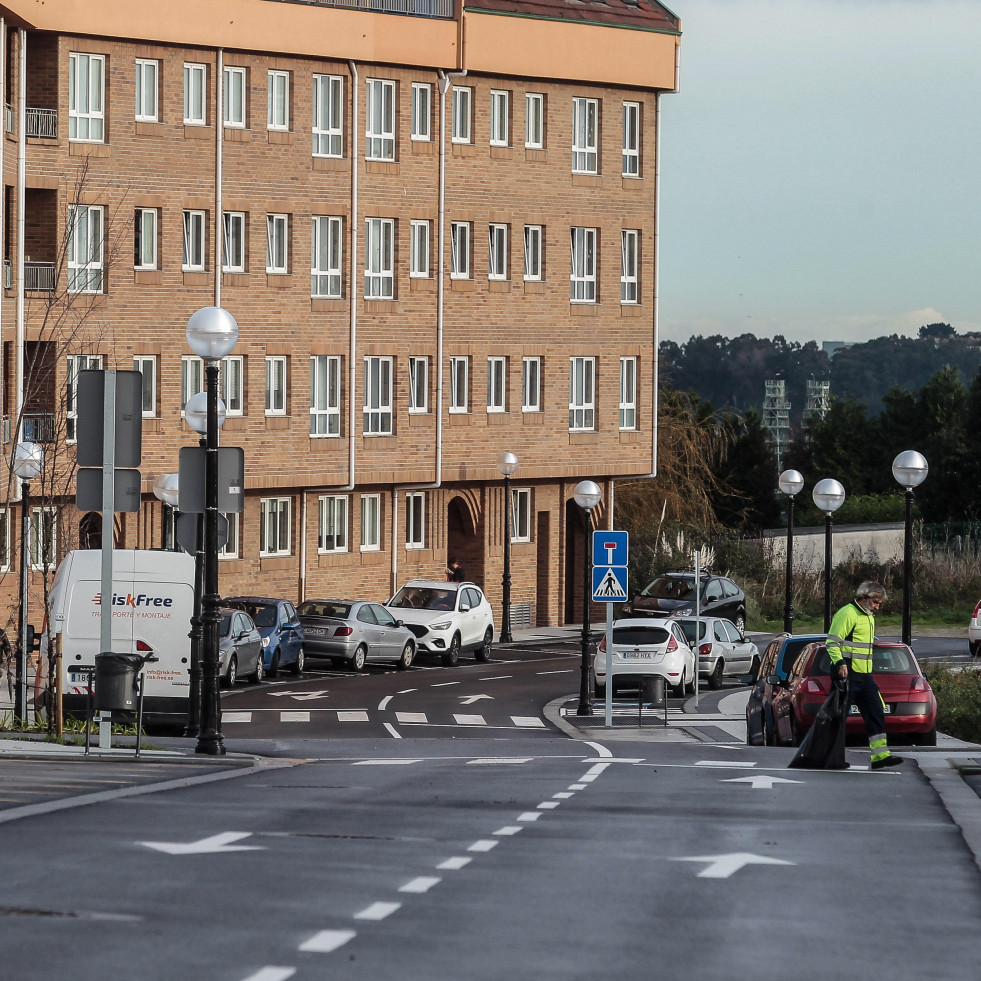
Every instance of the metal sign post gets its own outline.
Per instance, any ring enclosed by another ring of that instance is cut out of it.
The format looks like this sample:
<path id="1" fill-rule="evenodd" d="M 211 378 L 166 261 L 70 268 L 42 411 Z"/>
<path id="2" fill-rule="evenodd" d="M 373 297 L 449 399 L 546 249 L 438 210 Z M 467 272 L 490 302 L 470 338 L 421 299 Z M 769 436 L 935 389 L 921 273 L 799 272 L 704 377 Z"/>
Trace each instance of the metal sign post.
<path id="1" fill-rule="evenodd" d="M 612 729 L 612 703 L 613 685 L 612 664 L 613 604 L 627 600 L 628 573 L 627 568 L 629 539 L 627 531 L 593 531 L 593 602 L 606 602 L 606 636 L 607 674 L 605 693 L 605 726 Z"/>

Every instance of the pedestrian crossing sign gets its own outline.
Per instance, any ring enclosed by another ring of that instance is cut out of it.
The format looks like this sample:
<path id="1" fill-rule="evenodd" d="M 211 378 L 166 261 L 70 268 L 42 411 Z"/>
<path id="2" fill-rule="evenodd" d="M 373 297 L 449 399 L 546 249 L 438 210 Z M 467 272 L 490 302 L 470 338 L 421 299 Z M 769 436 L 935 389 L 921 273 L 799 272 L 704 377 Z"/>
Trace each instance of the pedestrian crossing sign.
<path id="1" fill-rule="evenodd" d="M 627 568 L 623 566 L 609 566 L 595 565 L 593 569 L 593 588 L 592 601 L 597 602 L 624 602 L 627 598 Z"/>

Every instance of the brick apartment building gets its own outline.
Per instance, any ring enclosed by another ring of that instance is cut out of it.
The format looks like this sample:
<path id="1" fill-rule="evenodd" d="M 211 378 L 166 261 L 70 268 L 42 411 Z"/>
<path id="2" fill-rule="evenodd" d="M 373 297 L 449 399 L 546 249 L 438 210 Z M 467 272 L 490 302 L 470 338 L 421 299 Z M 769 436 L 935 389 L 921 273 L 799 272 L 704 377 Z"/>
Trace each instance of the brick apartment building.
<path id="1" fill-rule="evenodd" d="M 47 468 L 32 486 L 31 591 L 38 605 L 44 557 L 97 540 L 102 518 L 74 508 L 74 373 L 86 367 L 143 371 L 143 508 L 115 516 L 118 547 L 159 548 L 167 531 L 166 508 L 152 494 L 155 476 L 177 470 L 178 448 L 198 441 L 182 414 L 185 400 L 203 387 L 203 369 L 184 339 L 187 320 L 201 306 L 222 305 L 240 324 L 239 344 L 222 365 L 223 442 L 246 450 L 246 499 L 220 564 L 221 589 L 298 598 L 344 594 L 384 598 L 410 576 L 443 576 L 448 557 L 457 557 L 499 610 L 504 550 L 504 491 L 497 456 L 513 451 L 512 622 L 553 625 L 581 616 L 582 513 L 571 497 L 580 479 L 595 479 L 605 492 L 593 524 L 608 527 L 615 479 L 654 472 L 656 443 L 658 97 L 676 88 L 681 22 L 652 0 L 110 0 L 6 0 L 0 3 L 4 133 L 0 142 L 5 275 L 0 308 L 5 516 L 1 614 L 15 609 L 20 546 L 19 487 L 9 470 L 12 449 L 20 438 L 42 443 Z"/>

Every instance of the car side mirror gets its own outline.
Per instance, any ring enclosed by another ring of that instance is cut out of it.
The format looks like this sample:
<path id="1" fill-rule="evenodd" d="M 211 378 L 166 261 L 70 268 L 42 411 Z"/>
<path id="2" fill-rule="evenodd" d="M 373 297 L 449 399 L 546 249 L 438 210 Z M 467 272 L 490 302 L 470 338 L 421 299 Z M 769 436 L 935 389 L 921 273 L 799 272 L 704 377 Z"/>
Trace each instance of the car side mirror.
<path id="1" fill-rule="evenodd" d="M 469 612 L 471 608 L 467 603 L 462 603 L 459 608 L 461 613 Z"/>
<path id="2" fill-rule="evenodd" d="M 404 625 L 404 621 L 400 619 L 396 620 L 395 621 L 395 625 L 399 627 L 403 627 Z"/>
<path id="3" fill-rule="evenodd" d="M 750 685 L 754 684 L 757 680 L 757 676 L 751 673 L 740 675 L 739 682 L 744 685 Z"/>
<path id="4" fill-rule="evenodd" d="M 778 676 L 774 674 L 766 677 L 766 683 L 772 686 L 780 686 L 784 684 L 783 680 Z"/>

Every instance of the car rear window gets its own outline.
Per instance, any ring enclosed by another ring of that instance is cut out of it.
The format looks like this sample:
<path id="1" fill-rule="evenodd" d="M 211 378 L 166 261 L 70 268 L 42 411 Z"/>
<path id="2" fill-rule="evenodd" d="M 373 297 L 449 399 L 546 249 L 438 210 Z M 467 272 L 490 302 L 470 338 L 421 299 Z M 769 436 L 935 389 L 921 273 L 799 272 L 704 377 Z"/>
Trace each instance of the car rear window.
<path id="1" fill-rule="evenodd" d="M 340 619 L 347 619 L 351 608 L 349 604 L 333 603 L 326 603 L 311 601 L 300 605 L 298 612 L 300 616 L 319 617 L 324 617 Z"/>
<path id="2" fill-rule="evenodd" d="M 696 622 L 700 625 L 699 639 L 705 638 L 706 626 L 705 621 L 692 621 L 680 621 L 680 625 L 689 643 L 695 643 L 695 628 Z"/>
<path id="3" fill-rule="evenodd" d="M 658 645 L 666 643 L 669 637 L 669 632 L 665 627 L 645 626 L 614 628 L 613 633 L 613 644 L 628 646 L 651 645 Z"/>
<path id="4" fill-rule="evenodd" d="M 907 651 L 900 648 L 892 648 L 874 647 L 873 652 L 873 674 L 918 674 Z M 831 660 L 826 648 L 822 648 L 816 655 L 811 674 L 831 674 Z"/>

